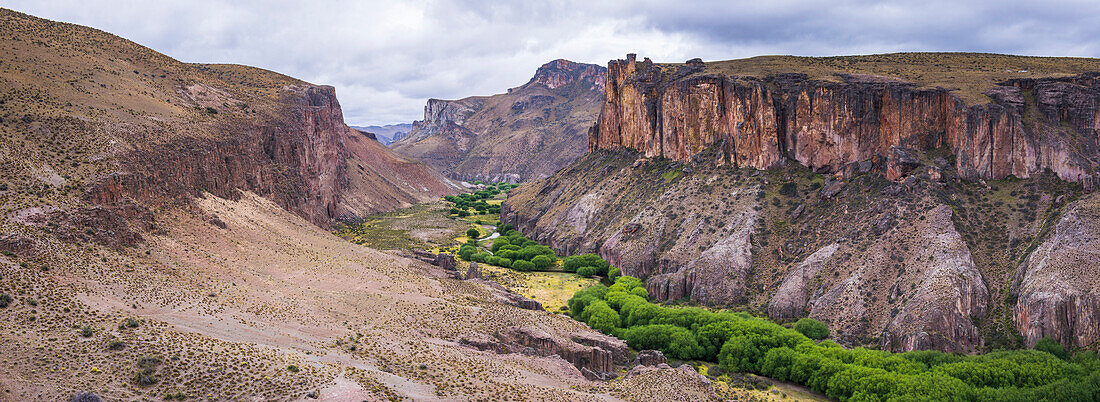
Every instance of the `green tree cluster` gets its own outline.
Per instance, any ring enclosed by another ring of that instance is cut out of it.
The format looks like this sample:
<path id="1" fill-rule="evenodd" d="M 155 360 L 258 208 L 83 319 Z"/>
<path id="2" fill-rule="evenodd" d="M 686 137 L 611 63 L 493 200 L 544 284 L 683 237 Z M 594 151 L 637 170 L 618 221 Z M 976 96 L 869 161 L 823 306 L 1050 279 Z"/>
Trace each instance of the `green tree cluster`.
<path id="1" fill-rule="evenodd" d="M 847 349 L 829 340 L 817 341 L 828 337 L 828 327 L 816 320 L 798 320 L 792 329 L 743 312 L 715 312 L 699 308 L 666 306 L 649 303 L 643 282 L 630 276 L 619 276 L 610 287 L 598 285 L 577 292 L 568 302 L 569 315 L 597 330 L 619 337 L 636 349 L 657 349 L 674 358 L 703 360 L 719 363 L 725 370 L 753 373 L 804 385 L 831 398 L 843 401 L 1040 401 L 1044 400 L 1077 401 L 1100 401 L 1100 359 L 1094 351 L 1081 351 L 1071 355 L 1051 338 L 1040 341 L 1034 350 L 999 351 L 981 355 L 966 355 L 927 351 L 896 353 L 861 348 Z"/>
<path id="2" fill-rule="evenodd" d="M 574 272 L 581 276 L 587 277 L 596 276 L 608 276 L 611 267 L 607 261 L 595 254 L 584 254 L 580 255 L 567 257 L 563 260 L 563 268 L 568 272 Z"/>

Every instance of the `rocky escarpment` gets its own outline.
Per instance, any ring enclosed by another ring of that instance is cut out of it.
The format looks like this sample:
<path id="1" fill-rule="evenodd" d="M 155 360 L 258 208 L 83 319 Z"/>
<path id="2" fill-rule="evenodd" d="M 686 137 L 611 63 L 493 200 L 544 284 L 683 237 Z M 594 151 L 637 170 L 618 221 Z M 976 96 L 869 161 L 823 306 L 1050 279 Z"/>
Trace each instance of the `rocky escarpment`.
<path id="1" fill-rule="evenodd" d="M 507 327 L 493 337 L 481 335 L 470 335 L 460 339 L 460 343 L 482 350 L 494 351 L 498 353 L 518 353 L 542 356 L 557 356 L 572 364 L 588 379 L 606 379 L 615 377 L 615 366 L 625 364 L 627 360 L 628 349 L 624 341 L 610 336 L 588 332 L 574 333 L 568 340 L 560 335 L 553 335 L 541 329 L 531 326 Z"/>
<path id="2" fill-rule="evenodd" d="M 395 150 L 420 160 L 455 179 L 471 181 L 478 180 L 520 182 L 548 176 L 584 153 L 588 127 L 594 123 L 602 99 L 605 69 L 597 65 L 555 60 L 540 67 L 528 83 L 502 94 L 451 100 L 430 99 L 425 107 L 424 120 L 416 122 L 408 135 L 392 145 Z"/>
<path id="3" fill-rule="evenodd" d="M 1033 343 L 1046 336 L 1052 337 L 1064 345 L 1087 347 L 1093 345 L 1100 337 L 1100 284 L 1097 280 L 1100 275 L 1100 217 L 1100 195 L 1091 194 L 1067 206 L 1065 213 L 1054 227 L 1049 237 L 1039 245 L 1017 269 L 1012 291 L 1015 302 L 1013 306 L 1015 323 L 1028 343 Z"/>
<path id="4" fill-rule="evenodd" d="M 679 161 L 689 161 L 705 148 L 715 146 L 722 150 L 717 162 L 761 169 L 773 167 L 788 159 L 822 172 L 838 172 L 851 163 L 869 160 L 883 163 L 893 146 L 923 151 L 946 146 L 955 157 L 955 167 L 963 179 L 1029 178 L 1048 168 L 1067 181 L 1094 183 L 1099 166 L 1100 81 L 1095 73 L 1055 78 L 1012 78 L 986 90 L 991 103 L 970 106 L 944 88 L 923 88 L 893 78 L 838 74 L 841 83 L 810 79 L 805 74 L 791 73 L 758 77 L 706 73 L 703 62 L 696 60 L 677 66 L 659 66 L 647 59 L 640 62 L 632 54 L 625 60 L 610 61 L 604 103 L 598 124 L 590 132 L 589 149 L 634 149 L 649 157 L 660 156 Z"/>
<path id="5" fill-rule="evenodd" d="M 0 139 L 1 187 L 21 189 L 4 207 L 17 215 L 29 208 L 49 208 L 46 226 L 57 226 L 57 234 L 71 241 L 93 241 L 114 246 L 134 244 L 141 239 L 140 233 L 156 231 L 154 223 L 165 207 L 178 207 L 205 193 L 236 200 L 242 191 L 254 191 L 319 226 L 330 227 L 338 221 L 409 205 L 457 191 L 456 185 L 420 163 L 394 153 L 368 135 L 346 126 L 334 87 L 315 85 L 265 70 L 236 65 L 207 65 L 182 63 L 121 38 L 86 28 L 54 23 L 0 9 L 0 23 L 10 35 L 3 38 L 6 51 L 0 73 L 0 115 L 4 115 Z M 42 185 L 40 200 L 27 198 L 27 190 Z"/>
<path id="6" fill-rule="evenodd" d="M 948 149 L 918 157 L 899 152 L 895 164 L 907 174 L 900 183 L 890 181 L 868 163 L 830 175 L 821 175 L 795 163 L 763 171 L 710 162 L 721 151 L 711 147 L 690 164 L 646 156 L 633 150 L 594 151 L 551 177 L 515 189 L 502 207 L 502 221 L 566 254 L 596 252 L 628 275 L 644 278 L 652 299 L 749 310 L 785 322 L 808 316 L 828 323 L 838 341 L 850 345 L 869 345 L 894 350 L 933 349 L 966 352 L 1031 345 L 1038 337 L 1017 338 L 1028 330 L 1013 323 L 1018 314 L 1004 296 L 1014 289 L 1013 276 L 1019 260 L 1031 252 L 1029 244 L 1043 242 L 1047 221 L 1057 221 L 1065 202 L 1081 190 L 1049 173 L 1027 180 L 967 181 L 954 169 Z M 1059 292 L 1037 290 L 1033 294 L 1052 306 L 1033 310 L 1066 310 Z M 1069 328 L 1096 328 L 1079 322 L 1058 322 L 1034 326 Z M 1079 283 L 1093 275 L 1085 269 Z M 1044 320 L 1058 316 L 1043 312 Z"/>
<path id="7" fill-rule="evenodd" d="M 184 200 L 208 192 L 223 198 L 235 199 L 241 190 L 252 191 L 272 200 L 317 225 L 330 228 L 338 220 L 352 220 L 364 215 L 404 206 L 456 191 L 452 185 L 423 166 L 395 155 L 383 146 L 373 144 L 376 140 L 346 126 L 333 87 L 302 85 L 286 89 L 272 119 L 252 122 L 238 120 L 219 122 L 214 130 L 233 133 L 215 138 L 182 136 L 169 142 L 122 153 L 118 158 L 118 171 L 99 180 L 89 186 L 85 199 L 91 204 L 113 206 L 133 203 L 150 206 L 163 205 Z M 377 183 L 369 188 L 360 185 L 365 181 Z"/>

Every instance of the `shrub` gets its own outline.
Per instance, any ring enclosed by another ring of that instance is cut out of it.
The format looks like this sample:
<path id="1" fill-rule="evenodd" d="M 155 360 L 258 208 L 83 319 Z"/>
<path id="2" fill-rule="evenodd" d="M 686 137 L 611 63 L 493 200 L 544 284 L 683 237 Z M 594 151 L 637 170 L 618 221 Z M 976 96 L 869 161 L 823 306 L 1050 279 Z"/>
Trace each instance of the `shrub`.
<path id="1" fill-rule="evenodd" d="M 4 294 L 0 294 L 0 308 L 6 308 L 12 301 L 12 297 L 5 293 Z"/>
<path id="2" fill-rule="evenodd" d="M 827 338 L 829 335 L 829 330 L 825 324 L 817 320 L 809 318 L 802 318 L 797 321 L 794 326 L 794 329 L 811 339 L 820 340 Z"/>
<path id="3" fill-rule="evenodd" d="M 582 317 L 586 317 L 586 323 L 591 327 L 604 333 L 610 333 L 615 329 L 621 326 L 621 322 L 619 314 L 614 310 L 604 301 L 595 301 L 586 306 L 582 312 Z"/>
<path id="4" fill-rule="evenodd" d="M 466 231 L 467 238 L 468 237 L 472 239 L 476 239 L 480 238 L 480 233 L 477 229 L 473 228 L 471 228 Z"/>
<path id="5" fill-rule="evenodd" d="M 779 193 L 788 197 L 794 197 L 798 196 L 797 184 L 793 182 L 788 182 L 780 186 Z"/>
<path id="6" fill-rule="evenodd" d="M 595 276 L 599 274 L 599 269 L 595 267 L 589 266 L 580 267 L 576 272 L 578 276 L 587 277 Z"/>
<path id="7" fill-rule="evenodd" d="M 551 266 L 553 262 L 548 256 L 544 255 L 535 255 L 531 260 L 535 267 L 539 269 L 545 269 Z"/>
<path id="8" fill-rule="evenodd" d="M 517 260 L 512 263 L 512 268 L 516 270 L 526 272 L 533 271 L 535 268 L 535 264 L 529 261 L 521 260 Z"/>
<path id="9" fill-rule="evenodd" d="M 689 360 L 701 357 L 703 350 L 690 330 L 671 325 L 642 325 L 627 328 L 616 333 L 620 338 L 625 340 L 630 347 L 640 350 L 647 349 L 659 350 L 674 358 Z"/>
<path id="10" fill-rule="evenodd" d="M 584 309 L 589 304 L 604 297 L 608 291 L 607 287 L 599 284 L 577 292 L 567 302 L 570 312 L 570 316 L 579 319 Z"/>
<path id="11" fill-rule="evenodd" d="M 295 365 L 288 365 L 287 367 L 287 371 L 294 373 L 296 373 L 300 371 L 299 367 Z"/>
<path id="12" fill-rule="evenodd" d="M 1048 336 L 1040 339 L 1035 345 L 1033 349 L 1049 353 L 1063 360 L 1067 360 L 1069 356 L 1067 352 L 1063 346 L 1052 338 Z"/>
<path id="13" fill-rule="evenodd" d="M 505 237 L 499 237 L 494 239 L 492 245 L 490 249 L 494 254 L 499 251 L 501 247 L 511 244 Z"/>
<path id="14" fill-rule="evenodd" d="M 718 358 L 720 364 L 725 370 L 741 372 L 755 370 L 757 361 L 764 355 L 757 346 L 746 337 L 732 337 L 724 344 L 719 353 Z"/>
<path id="15" fill-rule="evenodd" d="M 600 271 L 600 275 L 606 274 L 609 268 L 609 264 L 604 260 L 595 254 L 585 254 L 581 255 L 568 257 L 563 260 L 563 267 L 568 272 L 576 272 L 581 268 L 587 266 L 595 267 Z"/>
<path id="16" fill-rule="evenodd" d="M 630 290 L 631 295 L 632 294 L 640 297 L 644 299 L 648 299 L 649 297 L 648 290 L 643 287 L 636 287 Z"/>
<path id="17" fill-rule="evenodd" d="M 458 254 L 461 259 L 466 260 L 470 260 L 471 256 L 477 252 L 476 247 L 469 245 L 464 245 L 460 247 Z"/>
<path id="18" fill-rule="evenodd" d="M 556 258 L 556 255 L 552 249 L 546 246 L 538 245 L 524 246 L 518 253 L 521 258 L 526 260 L 530 260 L 537 256 L 543 256 L 552 259 Z"/>
<path id="19" fill-rule="evenodd" d="M 94 331 L 92 327 L 88 326 L 84 326 L 81 330 L 80 335 L 83 337 L 88 338 L 93 336 L 94 335 Z"/>

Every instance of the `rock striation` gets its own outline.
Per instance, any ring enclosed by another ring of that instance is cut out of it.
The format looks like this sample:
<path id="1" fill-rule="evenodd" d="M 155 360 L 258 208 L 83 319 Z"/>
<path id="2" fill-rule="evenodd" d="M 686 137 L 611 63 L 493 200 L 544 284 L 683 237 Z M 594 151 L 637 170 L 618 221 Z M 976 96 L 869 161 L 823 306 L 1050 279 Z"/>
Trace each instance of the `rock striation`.
<path id="1" fill-rule="evenodd" d="M 963 179 L 999 179 L 1011 176 L 1027 179 L 1049 168 L 1064 180 L 1094 183 L 1100 162 L 1098 131 L 1100 119 L 1100 75 L 1094 73 L 1056 78 L 1014 78 L 999 83 L 987 92 L 990 103 L 969 105 L 945 88 L 920 88 L 905 81 L 842 76 L 842 82 L 817 81 L 797 72 L 760 77 L 707 74 L 701 61 L 675 66 L 659 66 L 647 58 L 639 62 L 632 53 L 626 59 L 609 62 L 605 98 L 597 125 L 590 130 L 589 150 L 630 148 L 650 157 L 659 156 L 679 161 L 689 161 L 709 146 L 721 149 L 718 162 L 766 170 L 790 159 L 821 172 L 839 172 L 851 163 L 897 157 L 891 150 L 896 147 L 922 151 L 945 147 L 955 156 L 955 167 Z"/>
<path id="2" fill-rule="evenodd" d="M 628 351 L 625 342 L 614 337 L 588 332 L 580 332 L 572 335 L 572 339 L 566 339 L 559 335 L 554 335 L 534 326 L 507 327 L 493 337 L 478 335 L 470 335 L 462 338 L 459 342 L 481 350 L 490 350 L 499 353 L 524 353 L 542 356 L 558 356 L 571 363 L 584 375 L 590 379 L 608 379 L 614 377 L 615 366 L 626 363 Z"/>
<path id="3" fill-rule="evenodd" d="M 1066 346 L 1087 347 L 1100 338 L 1100 283 L 1096 282 L 1100 274 L 1100 234 L 1097 230 L 1100 225 L 1100 195 L 1093 193 L 1067 206 L 1065 213 L 1055 226 L 1051 234 L 1017 269 L 1012 290 L 1014 323 L 1029 346 L 1033 345 L 1043 337 L 1049 336 Z"/>

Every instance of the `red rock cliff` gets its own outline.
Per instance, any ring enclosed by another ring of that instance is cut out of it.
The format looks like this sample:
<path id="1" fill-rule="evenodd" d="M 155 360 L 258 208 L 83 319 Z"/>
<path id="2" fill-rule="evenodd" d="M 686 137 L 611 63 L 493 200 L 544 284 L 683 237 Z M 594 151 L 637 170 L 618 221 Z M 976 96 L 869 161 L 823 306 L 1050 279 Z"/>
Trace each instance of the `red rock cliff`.
<path id="1" fill-rule="evenodd" d="M 638 62 L 632 53 L 626 60 L 611 61 L 608 66 L 605 100 L 597 125 L 590 131 L 589 150 L 629 148 L 652 155 L 685 162 L 707 147 L 720 146 L 723 163 L 766 170 L 789 158 L 819 171 L 838 171 L 849 163 L 869 160 L 884 161 L 892 146 L 922 150 L 946 146 L 955 153 L 957 170 L 966 179 L 1000 179 L 1010 175 L 1025 178 L 1049 168 L 1066 181 L 1092 183 L 1100 165 L 1100 149 L 1097 144 L 1100 125 L 1100 85 L 1095 74 L 1061 78 L 1019 79 L 1002 82 L 987 93 L 993 102 L 982 105 L 968 105 L 943 88 L 921 89 L 904 82 L 848 76 L 840 83 L 811 80 L 800 74 L 781 74 L 764 78 L 700 74 L 704 64 L 696 59 L 666 72 L 648 59 Z"/>
<path id="2" fill-rule="evenodd" d="M 109 206 L 132 204 L 154 206 L 183 201 L 206 192 L 225 198 L 237 199 L 240 190 L 254 191 L 321 227 L 331 227 L 336 221 L 399 207 L 457 191 L 445 179 L 425 166 L 396 155 L 383 146 L 369 146 L 374 140 L 345 125 L 334 87 L 302 85 L 284 91 L 277 115 L 265 120 L 224 120 L 216 130 L 224 134 L 216 137 L 181 136 L 169 142 L 136 149 L 119 156 L 119 172 L 100 179 L 89 187 L 85 197 L 90 204 Z"/>

